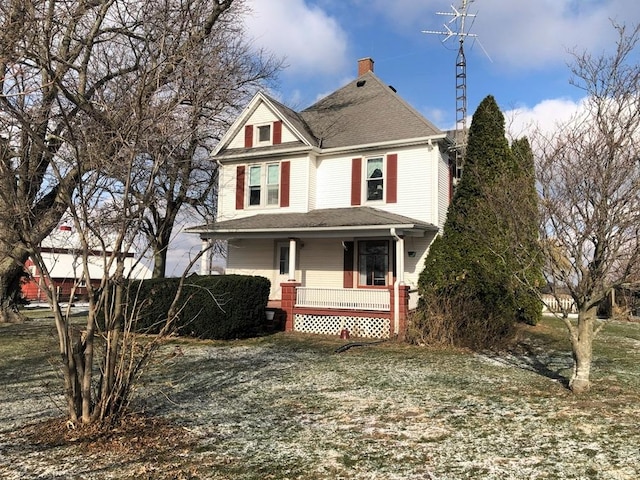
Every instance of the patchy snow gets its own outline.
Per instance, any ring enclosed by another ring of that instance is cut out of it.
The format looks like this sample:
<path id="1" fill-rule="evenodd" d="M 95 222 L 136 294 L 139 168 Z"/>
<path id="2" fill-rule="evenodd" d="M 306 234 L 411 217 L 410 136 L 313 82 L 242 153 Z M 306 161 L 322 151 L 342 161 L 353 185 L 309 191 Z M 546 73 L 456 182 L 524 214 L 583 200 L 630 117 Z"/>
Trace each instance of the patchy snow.
<path id="1" fill-rule="evenodd" d="M 22 382 L 18 377 L 4 374 L 0 398 L 0 477 L 8 479 L 37 478 L 131 478 L 144 474 L 144 478 L 180 478 L 161 461 L 198 472 L 190 478 L 235 479 L 482 479 L 577 479 L 628 480 L 640 478 L 638 385 L 616 385 L 615 394 L 604 388 L 583 397 L 574 397 L 550 372 L 562 375 L 571 366 L 565 354 L 546 354 L 503 356 L 442 352 L 391 344 L 333 354 L 340 341 L 321 339 L 316 344 L 307 337 L 279 335 L 269 338 L 240 342 L 183 344 L 180 356 L 165 355 L 163 361 L 155 365 L 141 390 L 136 407 L 172 419 L 197 436 L 197 447 L 171 459 L 132 463 L 114 458 L 97 470 L 94 459 L 65 446 L 42 451 L 8 435 L 24 424 L 57 414 L 50 398 L 59 387 L 47 368 Z M 607 382 L 614 373 L 613 368 L 600 374 Z"/>

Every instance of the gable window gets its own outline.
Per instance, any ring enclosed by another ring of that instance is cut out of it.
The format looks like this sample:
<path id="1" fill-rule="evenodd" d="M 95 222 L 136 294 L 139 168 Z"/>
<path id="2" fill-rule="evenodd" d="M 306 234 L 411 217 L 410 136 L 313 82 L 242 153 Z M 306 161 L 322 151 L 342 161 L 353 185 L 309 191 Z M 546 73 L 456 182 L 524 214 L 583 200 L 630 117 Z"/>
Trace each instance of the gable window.
<path id="1" fill-rule="evenodd" d="M 258 143 L 261 144 L 267 143 L 271 143 L 271 125 L 259 125 L 261 126 L 257 126 L 258 134 Z"/>
<path id="2" fill-rule="evenodd" d="M 280 163 L 273 163 L 265 165 L 254 165 L 249 167 L 248 191 L 248 206 L 254 206 L 266 205 L 273 206 L 278 206 L 280 201 Z"/>
<path id="3" fill-rule="evenodd" d="M 358 242 L 358 252 L 359 285 L 366 286 L 383 286 L 387 285 L 387 279 L 389 268 L 389 242 L 386 240 L 370 240 Z"/>
<path id="4" fill-rule="evenodd" d="M 366 179 L 367 185 L 367 201 L 383 200 L 384 188 L 383 165 L 383 158 L 381 157 L 367 159 L 367 164 L 366 168 L 367 175 Z"/>

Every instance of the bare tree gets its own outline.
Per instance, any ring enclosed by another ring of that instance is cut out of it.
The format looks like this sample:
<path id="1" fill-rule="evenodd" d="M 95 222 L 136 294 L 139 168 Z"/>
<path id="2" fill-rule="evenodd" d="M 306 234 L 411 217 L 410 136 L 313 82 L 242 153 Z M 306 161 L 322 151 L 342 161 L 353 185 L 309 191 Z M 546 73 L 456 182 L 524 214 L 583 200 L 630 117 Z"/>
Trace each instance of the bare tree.
<path id="1" fill-rule="evenodd" d="M 207 223 L 214 220 L 216 212 L 218 165 L 210 160 L 210 154 L 223 132 L 227 130 L 231 121 L 258 87 L 273 79 L 281 64 L 263 52 L 255 52 L 246 41 L 240 26 L 228 22 L 212 36 L 211 41 L 192 51 L 176 71 L 175 80 L 156 101 L 147 105 L 148 115 L 156 119 L 150 127 L 146 144 L 146 161 L 158 165 L 159 171 L 154 173 L 155 201 L 149 205 L 142 228 L 151 246 L 154 260 L 153 277 L 165 277 L 167 254 L 178 215 L 184 207 Z M 148 178 L 144 178 L 141 183 L 132 185 L 135 190 L 139 185 L 144 192 Z"/>
<path id="2" fill-rule="evenodd" d="M 25 262 L 30 253 L 28 245 L 37 245 L 56 225 L 68 206 L 63 193 L 73 191 L 86 173 L 101 166 L 88 163 L 86 158 L 62 169 L 56 166 L 60 159 L 78 154 L 74 143 L 88 127 L 104 135 L 116 134 L 133 111 L 128 99 L 133 91 L 140 105 L 146 105 L 160 98 L 176 78 L 176 72 L 193 50 L 197 51 L 213 37 L 219 25 L 229 21 L 240 12 L 241 0 L 195 0 L 188 2 L 173 0 L 100 0 L 95 1 L 37 0 L 8 0 L 0 4 L 0 133 L 4 140 L 0 168 L 0 322 L 19 319 L 13 303 Z M 118 146 L 110 141 L 103 145 L 103 165 L 118 151 Z"/>
<path id="3" fill-rule="evenodd" d="M 541 243 L 545 251 L 547 281 L 557 295 L 565 291 L 572 297 L 578 311 L 577 320 L 570 319 L 566 313 L 562 316 L 571 340 L 574 365 L 569 387 L 577 393 L 589 390 L 593 341 L 605 323 L 597 318 L 597 308 L 614 288 L 637 278 L 640 256 L 640 153 L 638 148 L 640 137 L 640 65 L 634 62 L 640 35 L 640 26 L 630 29 L 616 25 L 619 36 L 614 53 L 594 56 L 587 53 L 575 54 L 572 70 L 573 84 L 584 90 L 586 97 L 582 112 L 571 121 L 561 126 L 551 136 L 536 138 L 537 166 L 542 222 Z"/>

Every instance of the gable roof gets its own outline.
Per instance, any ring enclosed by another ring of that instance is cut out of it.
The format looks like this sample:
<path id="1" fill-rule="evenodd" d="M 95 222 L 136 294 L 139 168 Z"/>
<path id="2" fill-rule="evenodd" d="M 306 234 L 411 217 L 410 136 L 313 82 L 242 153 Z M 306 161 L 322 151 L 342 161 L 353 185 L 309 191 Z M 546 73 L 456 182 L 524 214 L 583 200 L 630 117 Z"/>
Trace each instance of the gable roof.
<path id="1" fill-rule="evenodd" d="M 369 71 L 301 112 L 300 114 L 319 141 L 319 146 L 326 148 L 371 144 L 397 140 L 435 136 L 440 136 L 444 133 L 425 118 L 399 96 L 391 87 L 384 84 L 373 72 Z"/>
<path id="2" fill-rule="evenodd" d="M 318 209 L 303 213 L 266 213 L 189 228 L 187 232 L 214 234 L 216 238 L 227 238 L 256 235 L 271 236 L 300 236 L 305 233 L 316 235 L 322 232 L 346 231 L 351 232 L 355 230 L 377 230 L 384 231 L 388 237 L 390 228 L 409 230 L 420 235 L 427 231 L 438 231 L 437 227 L 432 224 L 389 212 L 369 207 Z"/>
<path id="3" fill-rule="evenodd" d="M 383 83 L 373 72 L 369 71 L 300 112 L 295 111 L 263 92 L 258 92 L 236 121 L 233 128 L 224 135 L 214 152 L 216 156 L 237 155 L 246 152 L 258 153 L 297 145 L 324 149 L 376 144 L 413 139 L 423 139 L 431 137 L 445 138 L 446 134 L 425 118 L 397 94 L 395 90 Z M 247 119 L 260 103 L 264 103 L 299 137 L 299 141 L 286 145 L 228 149 L 228 142 L 239 130 Z"/>

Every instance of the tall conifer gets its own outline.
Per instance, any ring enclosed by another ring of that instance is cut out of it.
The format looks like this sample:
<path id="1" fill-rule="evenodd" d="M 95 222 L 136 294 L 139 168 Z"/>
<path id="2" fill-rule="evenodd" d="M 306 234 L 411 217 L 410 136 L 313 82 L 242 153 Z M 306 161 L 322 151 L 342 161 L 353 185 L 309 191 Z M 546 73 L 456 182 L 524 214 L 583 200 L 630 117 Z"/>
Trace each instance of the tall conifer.
<path id="1" fill-rule="evenodd" d="M 519 208 L 518 204 L 508 205 L 513 186 L 521 193 L 525 169 L 529 172 L 529 163 L 516 161 L 516 157 L 526 157 L 533 167 L 527 140 L 516 143 L 513 152 L 506 139 L 504 118 L 493 96 L 488 96 L 480 104 L 475 112 L 469 132 L 463 174 L 449 209 L 443 233 L 432 245 L 420 277 L 419 288 L 425 302 L 447 298 L 450 306 L 467 312 L 449 312 L 451 317 L 448 330 L 457 344 L 482 347 L 508 336 L 517 318 L 534 321 L 536 303 L 527 296 L 527 292 L 517 275 L 521 273 L 513 258 L 513 244 L 521 236 L 537 238 L 530 225 L 526 232 L 509 220 L 512 216 L 505 214 L 504 208 Z"/>

